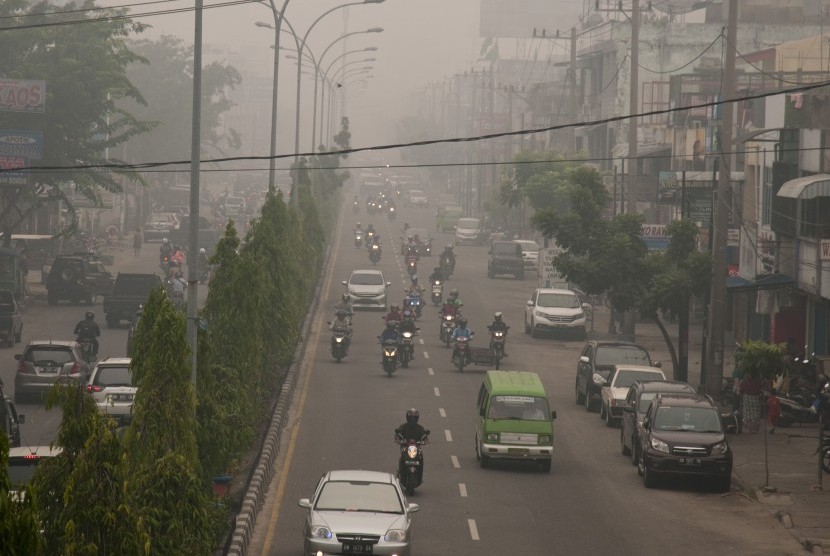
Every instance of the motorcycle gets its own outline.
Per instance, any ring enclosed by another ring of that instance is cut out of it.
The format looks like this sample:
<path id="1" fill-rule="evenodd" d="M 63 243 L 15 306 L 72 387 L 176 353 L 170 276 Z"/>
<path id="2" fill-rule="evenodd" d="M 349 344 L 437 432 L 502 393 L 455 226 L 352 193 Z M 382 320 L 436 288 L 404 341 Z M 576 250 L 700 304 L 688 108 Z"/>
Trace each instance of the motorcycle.
<path id="1" fill-rule="evenodd" d="M 445 279 L 449 278 L 452 274 L 452 262 L 450 258 L 443 255 L 440 262 L 440 267 L 443 275 Z"/>
<path id="2" fill-rule="evenodd" d="M 416 488 L 422 484 L 423 476 L 423 446 L 428 443 L 428 436 L 430 431 L 426 430 L 424 435 L 420 440 L 406 439 L 400 434 L 396 434 L 396 442 L 398 445 L 401 453 L 399 463 L 398 477 L 401 484 L 409 497 L 413 495 Z"/>
<path id="3" fill-rule="evenodd" d="M 332 330 L 331 343 L 331 352 L 332 356 L 336 361 L 338 363 L 347 356 L 349 344 L 349 334 L 347 329 L 343 327 L 336 327 Z"/>
<path id="4" fill-rule="evenodd" d="M 375 232 L 373 231 L 367 231 L 365 235 L 364 241 L 367 248 L 369 248 L 373 242 L 375 236 Z"/>
<path id="5" fill-rule="evenodd" d="M 455 316 L 450 314 L 442 314 L 441 317 L 442 320 L 439 335 L 440 341 L 445 343 L 446 347 L 449 347 L 452 337 L 452 333 L 455 327 Z"/>
<path id="6" fill-rule="evenodd" d="M 803 405 L 797 401 L 785 395 L 779 394 L 778 397 L 781 408 L 781 412 L 776 425 L 787 428 L 795 424 L 810 424 L 818 422 L 819 416 L 811 407 Z"/>
<path id="7" fill-rule="evenodd" d="M 362 245 L 364 240 L 364 236 L 362 231 L 356 231 L 355 234 L 354 239 L 355 247 L 356 249 L 360 249 L 361 245 Z"/>
<path id="8" fill-rule="evenodd" d="M 490 349 L 493 355 L 493 361 L 496 369 L 500 369 L 500 362 L 504 355 L 504 348 L 506 336 L 506 330 L 491 330 L 491 336 Z"/>
<path id="9" fill-rule="evenodd" d="M 383 341 L 382 346 L 383 354 L 382 367 L 389 377 L 397 370 L 398 360 L 398 341 L 389 339 Z"/>
<path id="10" fill-rule="evenodd" d="M 375 265 L 380 261 L 381 255 L 381 249 L 379 244 L 373 243 L 369 250 L 369 259 L 372 264 Z"/>
<path id="11" fill-rule="evenodd" d="M 353 214 L 357 215 L 360 211 L 360 207 L 358 202 L 356 200 L 353 204 Z"/>
<path id="12" fill-rule="evenodd" d="M 77 341 L 80 347 L 82 359 L 87 363 L 92 363 L 95 359 L 93 352 L 93 344 L 90 338 L 87 337 L 85 338 L 78 337 L 76 341 Z"/>
<path id="13" fill-rule="evenodd" d="M 408 274 L 411 276 L 417 274 L 417 257 L 414 255 L 408 255 L 406 261 Z"/>
<path id="14" fill-rule="evenodd" d="M 170 266 L 170 260 L 171 260 L 169 255 L 160 255 L 159 262 L 159 266 L 161 271 L 166 275 L 169 270 Z"/>
<path id="15" fill-rule="evenodd" d="M 435 280 L 432 285 L 432 290 L 431 299 L 434 305 L 438 306 L 442 304 L 443 296 L 443 286 L 440 280 Z"/>
<path id="16" fill-rule="evenodd" d="M 455 347 L 452 358 L 453 362 L 460 372 L 463 372 L 465 366 L 471 361 L 470 342 L 472 339 L 472 334 L 470 337 L 464 336 L 457 336 L 455 339 Z"/>
<path id="17" fill-rule="evenodd" d="M 423 305 L 420 293 L 417 291 L 411 291 L 408 295 L 403 301 L 403 305 L 405 309 L 408 308 L 409 310 L 414 312 L 415 318 L 420 318 L 422 314 L 422 305 Z"/>
<path id="18" fill-rule="evenodd" d="M 402 368 L 407 368 L 414 352 L 414 333 L 409 331 L 405 331 L 401 333 L 402 338 L 400 348 L 400 358 Z"/>
<path id="19" fill-rule="evenodd" d="M 396 211 L 395 207 L 389 207 L 387 214 L 388 220 L 390 221 L 394 221 L 396 217 Z"/>

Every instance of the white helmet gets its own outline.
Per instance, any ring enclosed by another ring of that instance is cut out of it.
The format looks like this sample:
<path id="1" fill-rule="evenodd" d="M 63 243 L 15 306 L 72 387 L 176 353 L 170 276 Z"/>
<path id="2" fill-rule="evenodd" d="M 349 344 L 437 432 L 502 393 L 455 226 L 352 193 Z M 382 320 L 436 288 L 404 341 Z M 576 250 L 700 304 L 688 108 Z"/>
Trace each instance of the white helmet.
<path id="1" fill-rule="evenodd" d="M 200 248 L 199 253 L 202 254 L 206 254 L 206 249 L 204 248 Z"/>
<path id="2" fill-rule="evenodd" d="M 167 244 L 169 243 L 169 239 L 165 237 L 166 238 L 163 238 L 162 242 L 163 244 Z"/>

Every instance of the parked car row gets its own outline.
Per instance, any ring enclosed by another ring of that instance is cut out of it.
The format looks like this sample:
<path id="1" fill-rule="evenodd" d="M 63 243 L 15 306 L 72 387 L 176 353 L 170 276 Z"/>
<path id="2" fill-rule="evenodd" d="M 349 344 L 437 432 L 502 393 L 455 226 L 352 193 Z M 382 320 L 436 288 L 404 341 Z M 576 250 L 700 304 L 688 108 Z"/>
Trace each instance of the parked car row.
<path id="1" fill-rule="evenodd" d="M 716 490 L 727 491 L 731 487 L 732 453 L 726 439 L 726 432 L 735 432 L 725 425 L 718 407 L 709 396 L 697 394 L 692 386 L 684 382 L 668 380 L 657 362 L 652 360 L 647 350 L 637 344 L 621 342 L 590 341 L 583 347 L 577 364 L 575 386 L 575 401 L 591 411 L 598 407 L 600 416 L 608 427 L 620 426 L 620 451 L 636 465 L 646 487 L 653 488 L 663 479 L 674 478 L 682 479 L 703 478 Z"/>

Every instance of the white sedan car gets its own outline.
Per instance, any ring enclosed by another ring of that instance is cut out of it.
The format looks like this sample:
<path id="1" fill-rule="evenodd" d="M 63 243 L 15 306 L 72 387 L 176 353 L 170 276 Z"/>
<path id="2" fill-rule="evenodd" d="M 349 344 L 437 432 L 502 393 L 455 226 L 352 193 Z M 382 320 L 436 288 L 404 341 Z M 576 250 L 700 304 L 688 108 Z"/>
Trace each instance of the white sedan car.
<path id="1" fill-rule="evenodd" d="M 667 380 L 664 373 L 660 368 L 634 365 L 616 365 L 601 390 L 601 402 L 600 417 L 605 420 L 607 426 L 614 426 L 622 417 L 626 399 L 630 386 L 637 380 Z"/>
<path id="2" fill-rule="evenodd" d="M 130 370 L 130 358 L 118 358 L 113 357 L 104 359 L 97 363 L 91 375 L 87 388 L 87 393 L 91 395 L 101 413 L 108 415 L 123 425 L 132 420 L 132 409 L 137 389 L 132 383 L 132 378 Z"/>
<path id="3" fill-rule="evenodd" d="M 537 270 L 537 265 L 540 249 L 538 244 L 532 240 L 514 240 L 521 245 L 525 270 Z"/>

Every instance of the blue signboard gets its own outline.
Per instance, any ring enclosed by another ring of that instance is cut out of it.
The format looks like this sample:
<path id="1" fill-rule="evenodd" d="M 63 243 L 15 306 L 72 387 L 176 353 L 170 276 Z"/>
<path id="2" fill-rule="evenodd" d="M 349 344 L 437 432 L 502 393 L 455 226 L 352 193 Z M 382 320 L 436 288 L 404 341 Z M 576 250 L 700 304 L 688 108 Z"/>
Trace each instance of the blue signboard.
<path id="1" fill-rule="evenodd" d="M 24 157 L 28 159 L 38 159 L 42 158 L 43 150 L 43 134 L 39 131 L 17 130 L 0 130 L 0 156 L 7 157 Z"/>

